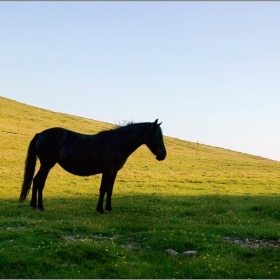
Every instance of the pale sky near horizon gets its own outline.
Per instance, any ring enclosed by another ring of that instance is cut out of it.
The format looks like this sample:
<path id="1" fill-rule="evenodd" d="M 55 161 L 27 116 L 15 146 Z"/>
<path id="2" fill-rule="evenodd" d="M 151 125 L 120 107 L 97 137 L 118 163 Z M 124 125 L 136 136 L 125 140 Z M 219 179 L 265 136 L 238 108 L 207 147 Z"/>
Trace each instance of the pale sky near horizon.
<path id="1" fill-rule="evenodd" d="M 149 2 L 145 1 L 131 2 L 57 1 L 43 2 L 0 2 L 0 95 L 21 102 L 42 108 L 112 123 L 127 121 L 141 122 L 158 120 L 163 122 L 162 127 L 165 135 L 260 156 L 280 161 L 280 20 L 280 2 L 206 1 Z"/>

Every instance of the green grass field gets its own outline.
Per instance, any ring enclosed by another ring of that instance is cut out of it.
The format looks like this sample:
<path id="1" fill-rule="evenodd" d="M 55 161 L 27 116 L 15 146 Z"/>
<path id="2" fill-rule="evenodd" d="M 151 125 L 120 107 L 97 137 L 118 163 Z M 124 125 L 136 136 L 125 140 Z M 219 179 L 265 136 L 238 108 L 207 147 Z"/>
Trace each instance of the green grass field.
<path id="1" fill-rule="evenodd" d="M 259 157 L 205 145 L 193 143 L 165 136 L 165 145 L 168 153 L 164 162 L 158 162 L 145 145 L 138 149 L 128 160 L 116 179 L 112 201 L 114 212 L 103 216 L 95 211 L 98 198 L 101 176 L 82 177 L 71 175 L 57 165 L 50 171 L 44 191 L 44 200 L 45 212 L 34 210 L 29 206 L 30 198 L 23 204 L 18 203 L 22 183 L 25 157 L 29 143 L 35 134 L 49 127 L 60 126 L 84 133 L 94 134 L 102 130 L 112 128 L 113 124 L 106 123 L 40 109 L 0 97 L 0 205 L 1 209 L 0 230 L 0 278 L 280 278 L 279 264 L 280 254 L 280 207 L 279 203 L 280 163 Z M 168 255 L 165 251 L 170 248 L 180 253 L 190 250 L 198 251 L 196 255 L 189 257 Z"/>

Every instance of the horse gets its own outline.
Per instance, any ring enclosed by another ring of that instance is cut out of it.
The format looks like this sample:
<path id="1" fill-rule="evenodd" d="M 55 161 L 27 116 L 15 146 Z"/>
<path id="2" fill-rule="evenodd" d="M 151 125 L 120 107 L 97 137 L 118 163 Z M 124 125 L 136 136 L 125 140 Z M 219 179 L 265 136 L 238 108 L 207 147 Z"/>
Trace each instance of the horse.
<path id="1" fill-rule="evenodd" d="M 106 193 L 106 211 L 112 211 L 111 200 L 114 183 L 118 172 L 124 165 L 129 156 L 144 143 L 156 157 L 158 161 L 164 160 L 167 154 L 160 125 L 157 118 L 155 122 L 135 123 L 131 123 L 109 130 L 102 131 L 94 135 L 83 134 L 59 127 L 50 128 L 41 132 L 36 134 L 29 144 L 25 164 L 24 175 L 19 202 L 23 203 L 26 199 L 30 190 L 33 181 L 31 205 L 34 209 L 45 210 L 43 204 L 43 191 L 47 177 L 51 169 L 57 163 L 68 172 L 75 175 L 84 176 L 88 176 L 102 173 L 101 183 L 99 191 L 99 198 L 96 210 L 101 213 L 105 213 L 103 209 L 103 201 Z M 39 158 L 40 163 L 40 167 L 35 177 L 34 176 L 37 158 Z M 37 203 L 37 195 L 38 197 L 38 206 Z"/>

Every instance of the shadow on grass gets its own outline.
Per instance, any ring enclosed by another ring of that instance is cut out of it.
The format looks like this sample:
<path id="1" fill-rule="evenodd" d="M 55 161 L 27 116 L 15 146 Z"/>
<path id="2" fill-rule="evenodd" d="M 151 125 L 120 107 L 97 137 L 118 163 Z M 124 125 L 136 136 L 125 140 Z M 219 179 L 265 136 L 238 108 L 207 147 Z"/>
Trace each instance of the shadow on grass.
<path id="1" fill-rule="evenodd" d="M 0 223 L 3 262 L 2 269 L 4 278 L 126 278 L 186 278 L 278 278 L 280 275 L 277 267 L 280 255 L 278 247 L 268 246 L 254 249 L 235 243 L 230 243 L 226 240 L 263 240 L 279 240 L 280 215 L 278 206 L 279 196 L 196 196 L 188 197 L 133 194 L 135 195 L 114 195 L 113 200 L 114 212 L 103 215 L 96 212 L 97 197 L 75 198 L 45 198 L 46 212 L 34 210 L 26 203 L 21 205 L 15 200 L 0 200 L 2 217 Z M 190 258 L 172 258 L 164 252 L 170 247 L 180 253 L 189 250 L 197 250 L 197 256 Z M 42 263 L 46 271 L 24 272 L 27 258 L 34 260 L 34 264 Z M 20 268 L 17 273 L 11 271 L 17 264 Z"/>
<path id="2" fill-rule="evenodd" d="M 279 227 L 280 219 L 279 196 L 223 196 L 219 195 L 199 196 L 169 196 L 133 194 L 135 195 L 119 195 L 113 196 L 112 202 L 113 206 L 113 212 L 106 215 L 101 215 L 96 211 L 97 197 L 48 198 L 44 199 L 46 211 L 33 210 L 27 202 L 20 204 L 15 200 L 0 200 L 2 216 L 4 219 L 26 217 L 34 219 L 42 218 L 48 221 L 64 220 L 71 224 L 74 223 L 79 224 L 88 220 L 93 224 L 100 221 L 104 221 L 111 222 L 115 227 L 116 219 L 122 228 L 130 228 L 130 231 L 139 232 L 139 229 L 147 230 L 151 230 L 155 227 L 164 229 L 167 228 L 179 230 L 181 227 L 185 230 L 196 227 L 203 231 L 207 231 L 208 227 L 214 229 L 218 232 L 218 228 L 224 227 L 227 234 L 237 234 L 241 229 L 245 231 L 241 234 L 246 234 L 246 230 L 251 234 L 255 235 L 257 229 L 261 232 L 269 231 L 276 238 L 280 237 L 275 227 Z M 275 233 L 271 229 L 275 228 Z"/>

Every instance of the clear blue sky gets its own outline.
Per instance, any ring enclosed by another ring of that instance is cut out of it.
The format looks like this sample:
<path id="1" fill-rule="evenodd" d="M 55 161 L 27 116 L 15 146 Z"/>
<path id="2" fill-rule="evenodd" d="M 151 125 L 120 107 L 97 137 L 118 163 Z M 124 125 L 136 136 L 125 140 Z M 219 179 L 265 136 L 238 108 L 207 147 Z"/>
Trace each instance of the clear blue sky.
<path id="1" fill-rule="evenodd" d="M 154 121 L 157 117 L 161 121 L 164 134 L 182 139 L 230 149 L 273 159 L 280 160 L 280 2 L 226 2 L 220 1 L 216 2 L 126 2 L 31 2 L 0 2 L 0 95 L 28 104 L 43 108 L 112 123 L 127 121 Z"/>

